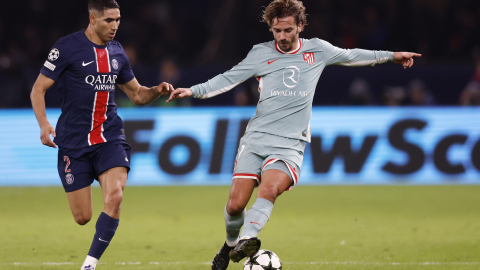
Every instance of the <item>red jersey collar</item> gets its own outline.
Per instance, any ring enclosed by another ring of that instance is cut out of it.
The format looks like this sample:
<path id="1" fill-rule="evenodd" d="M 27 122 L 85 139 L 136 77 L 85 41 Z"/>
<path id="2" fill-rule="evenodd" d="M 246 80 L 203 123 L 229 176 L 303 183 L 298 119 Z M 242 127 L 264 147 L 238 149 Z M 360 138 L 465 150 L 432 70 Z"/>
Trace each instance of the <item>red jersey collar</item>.
<path id="1" fill-rule="evenodd" d="M 278 45 L 275 40 L 275 46 L 278 52 L 279 52 L 283 54 L 295 54 L 301 49 L 302 45 L 301 39 L 299 37 L 299 43 L 297 48 L 296 49 L 289 52 L 285 52 L 281 50 L 278 46 Z"/>

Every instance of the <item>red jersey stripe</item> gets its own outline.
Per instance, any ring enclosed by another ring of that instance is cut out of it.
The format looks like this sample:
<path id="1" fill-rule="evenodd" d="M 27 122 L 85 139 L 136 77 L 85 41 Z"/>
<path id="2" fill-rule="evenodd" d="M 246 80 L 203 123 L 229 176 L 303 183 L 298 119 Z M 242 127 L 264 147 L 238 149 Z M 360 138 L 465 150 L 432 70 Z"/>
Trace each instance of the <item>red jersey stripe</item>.
<path id="1" fill-rule="evenodd" d="M 108 50 L 107 48 L 101 49 L 95 48 L 94 46 L 95 54 L 96 54 L 97 70 L 100 73 L 108 73 L 111 71 L 110 66 L 109 55 Z"/>
<path id="2" fill-rule="evenodd" d="M 89 134 L 89 145 L 93 145 L 106 142 L 106 140 L 103 135 L 103 124 L 107 118 L 106 114 L 109 97 L 109 91 L 97 91 L 95 97 L 94 106 L 94 110 L 92 114 L 92 126 L 91 130 Z"/>

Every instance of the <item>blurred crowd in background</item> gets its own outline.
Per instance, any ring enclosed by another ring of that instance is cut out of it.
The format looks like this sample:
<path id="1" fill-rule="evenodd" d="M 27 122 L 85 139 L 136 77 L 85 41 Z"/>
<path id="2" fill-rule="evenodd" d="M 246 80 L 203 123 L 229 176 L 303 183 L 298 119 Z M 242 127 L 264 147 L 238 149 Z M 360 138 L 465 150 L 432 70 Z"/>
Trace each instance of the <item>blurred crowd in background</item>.
<path id="1" fill-rule="evenodd" d="M 480 0 L 304 0 L 309 23 L 301 37 L 306 38 L 319 37 L 341 48 L 361 48 L 374 50 L 411 51 L 423 54 L 412 69 L 404 71 L 401 66 L 389 64 L 373 67 L 350 68 L 344 67 L 327 67 L 319 82 L 313 105 L 381 105 L 390 106 L 413 105 L 480 105 Z M 253 45 L 274 39 L 266 24 L 260 22 L 261 11 L 271 0 L 147 0 L 137 1 L 117 0 L 121 8 L 121 23 L 116 39 L 121 42 L 130 60 L 134 72 L 141 85 L 154 86 L 165 80 L 177 87 L 188 87 L 205 81 L 229 69 L 244 58 Z M 30 107 L 29 92 L 50 50 L 60 37 L 85 29 L 88 25 L 87 0 L 77 1 L 47 0 L 4 1 L 0 10 L 0 108 Z M 227 93 L 208 100 L 177 100 L 168 106 L 217 105 L 237 106 L 255 105 L 258 99 L 258 81 L 251 79 Z M 46 97 L 47 107 L 60 107 L 60 101 L 56 88 L 48 91 Z M 118 106 L 134 106 L 119 89 L 115 94 Z M 161 98 L 149 106 L 165 106 L 165 98 Z"/>

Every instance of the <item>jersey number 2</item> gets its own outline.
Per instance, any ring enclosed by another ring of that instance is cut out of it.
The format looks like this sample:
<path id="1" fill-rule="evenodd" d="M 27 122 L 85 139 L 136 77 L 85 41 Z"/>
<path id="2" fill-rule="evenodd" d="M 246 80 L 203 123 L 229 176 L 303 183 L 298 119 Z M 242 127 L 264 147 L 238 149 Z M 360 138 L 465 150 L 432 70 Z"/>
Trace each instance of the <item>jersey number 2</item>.
<path id="1" fill-rule="evenodd" d="M 71 169 L 68 169 L 69 165 L 70 167 L 70 161 L 68 156 L 64 156 L 64 161 L 68 162 L 67 163 L 65 169 L 65 173 L 67 173 L 71 172 Z"/>

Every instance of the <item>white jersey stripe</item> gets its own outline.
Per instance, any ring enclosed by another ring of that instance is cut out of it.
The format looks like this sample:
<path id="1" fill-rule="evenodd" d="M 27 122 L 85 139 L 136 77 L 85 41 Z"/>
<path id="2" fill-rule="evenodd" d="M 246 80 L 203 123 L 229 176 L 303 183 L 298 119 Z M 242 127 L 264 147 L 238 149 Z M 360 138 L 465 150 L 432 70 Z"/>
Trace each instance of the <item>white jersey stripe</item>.
<path id="1" fill-rule="evenodd" d="M 110 61 L 108 48 L 107 47 L 105 48 L 106 52 L 108 65 L 108 71 L 110 74 L 111 70 L 111 66 Z"/>
<path id="2" fill-rule="evenodd" d="M 88 143 L 90 147 L 92 145 L 90 135 L 91 137 L 91 131 L 93 130 L 94 124 L 95 105 L 97 100 L 97 93 L 95 93 L 95 96 L 93 106 L 92 115 L 91 128 L 89 133 L 88 134 Z M 97 68 L 98 70 L 98 66 L 97 64 Z M 95 48 L 94 49 L 95 51 Z"/>
<path id="3" fill-rule="evenodd" d="M 377 64 L 380 64 L 388 62 L 389 58 L 388 57 L 384 57 L 374 60 L 369 60 L 357 61 L 353 61 L 337 63 L 337 65 L 348 66 L 352 67 L 359 66 L 365 66 L 369 65 L 374 66 Z"/>
<path id="4" fill-rule="evenodd" d="M 212 97 L 228 91 L 232 89 L 244 81 L 241 81 L 241 82 L 233 84 L 234 85 L 227 86 L 217 90 L 214 90 L 204 95 L 193 95 L 193 97 L 203 99 L 210 98 Z"/>
<path id="5" fill-rule="evenodd" d="M 96 49 L 94 46 L 93 48 L 95 55 L 95 59 L 97 70 L 98 73 L 99 71 L 99 63 Z"/>

